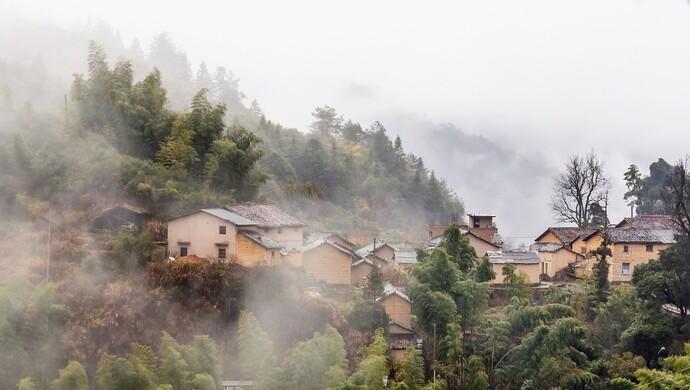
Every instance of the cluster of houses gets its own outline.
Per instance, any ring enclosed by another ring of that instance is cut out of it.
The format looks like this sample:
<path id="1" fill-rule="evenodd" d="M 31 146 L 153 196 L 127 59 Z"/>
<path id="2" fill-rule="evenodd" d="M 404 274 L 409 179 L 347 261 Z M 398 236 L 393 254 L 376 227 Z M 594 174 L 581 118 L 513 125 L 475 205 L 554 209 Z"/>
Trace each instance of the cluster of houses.
<path id="1" fill-rule="evenodd" d="M 374 238 L 366 245 L 360 247 L 342 235 L 333 232 L 304 234 L 305 224 L 275 205 L 265 204 L 240 204 L 217 208 L 200 209 L 171 219 L 167 223 L 167 240 L 159 243 L 167 245 L 167 254 L 171 260 L 194 255 L 212 261 L 234 262 L 246 267 L 282 265 L 301 270 L 318 285 L 364 287 L 373 271 L 379 271 L 385 284 L 384 293 L 378 298 L 389 318 L 388 336 L 393 360 L 400 362 L 408 345 L 421 346 L 421 340 L 417 338 L 412 312 L 412 302 L 403 289 L 394 285 L 397 272 L 405 272 L 418 261 L 416 250 L 399 248 L 395 245 Z M 468 221 L 457 225 L 478 257 L 487 257 L 495 274 L 489 284 L 503 284 L 502 268 L 510 263 L 533 284 L 582 276 L 591 273 L 595 260 L 591 254 L 605 239 L 611 250 L 609 261 L 609 282 L 618 283 L 630 282 L 635 267 L 659 257 L 659 253 L 675 242 L 676 226 L 672 217 L 665 215 L 641 215 L 624 219 L 617 224 L 602 228 L 574 227 L 549 227 L 525 250 L 505 250 L 492 214 L 468 214 Z M 93 223 L 94 230 L 114 230 L 124 226 L 143 225 L 150 217 L 146 212 L 128 205 L 118 205 L 104 211 Z M 424 247 L 430 251 L 442 245 L 443 234 L 451 225 L 428 225 Z M 224 390 L 251 389 L 252 381 L 224 381 Z"/>
<path id="2" fill-rule="evenodd" d="M 374 270 L 378 271 L 386 283 L 383 295 L 379 299 L 390 319 L 388 331 L 393 359 L 401 359 L 408 344 L 419 345 L 412 316 L 412 302 L 402 289 L 393 285 L 397 273 L 406 271 L 418 261 L 416 251 L 412 249 L 400 249 L 396 246 L 374 238 L 366 245 L 360 247 L 343 236 L 334 232 L 309 234 L 305 239 L 305 224 L 275 205 L 265 204 L 241 204 L 218 208 L 205 208 L 173 218 L 167 222 L 167 253 L 172 260 L 192 255 L 214 261 L 235 262 L 247 267 L 281 265 L 303 270 L 310 280 L 321 285 L 336 286 L 364 286 Z M 496 276 L 489 284 L 503 283 L 502 267 L 510 263 L 533 284 L 565 277 L 581 276 L 591 272 L 594 261 L 590 253 L 606 239 L 611 249 L 609 278 L 611 282 L 630 282 L 634 267 L 658 257 L 660 252 L 674 242 L 675 227 L 672 217 L 661 215 L 642 215 L 626 219 L 604 229 L 572 227 L 550 227 L 537 237 L 529 248 L 522 250 L 505 250 L 492 215 L 469 214 L 467 222 L 457 225 L 479 257 L 487 257 Z M 95 222 L 96 227 L 106 229 L 116 225 L 141 222 L 146 216 L 137 210 L 124 206 L 118 206 L 109 210 Z M 443 234 L 450 225 L 428 225 L 425 248 L 431 250 L 441 245 Z"/>

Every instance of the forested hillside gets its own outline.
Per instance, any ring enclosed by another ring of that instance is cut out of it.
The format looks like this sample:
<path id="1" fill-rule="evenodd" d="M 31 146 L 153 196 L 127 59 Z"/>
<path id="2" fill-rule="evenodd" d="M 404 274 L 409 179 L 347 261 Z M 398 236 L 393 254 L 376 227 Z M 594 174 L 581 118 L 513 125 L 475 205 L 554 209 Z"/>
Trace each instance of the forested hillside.
<path id="1" fill-rule="evenodd" d="M 406 153 L 399 137 L 392 141 L 385 126 L 377 122 L 365 128 L 343 117 L 327 106 L 314 109 L 314 122 L 310 129 L 287 129 L 269 120 L 255 101 L 248 107 L 243 106 L 242 95 L 232 74 L 219 67 L 212 76 L 203 63 L 193 79 L 185 56 L 176 51 L 164 35 L 155 42 L 148 61 L 153 64 L 163 64 L 144 75 L 135 75 L 133 62 L 125 60 L 110 64 L 102 48 L 93 42 L 89 50 L 87 74 L 75 76 L 63 117 L 46 118 L 49 124 L 37 131 L 8 132 L 2 137 L 14 137 L 13 153 L 5 153 L 8 161 L 32 157 L 32 152 L 41 148 L 49 149 L 58 162 L 45 169 L 57 169 L 57 165 L 81 163 L 70 160 L 63 147 L 54 149 L 49 142 L 65 144 L 86 143 L 88 149 L 98 148 L 115 159 L 107 164 L 110 169 L 118 165 L 120 173 L 109 189 L 113 202 L 120 198 L 145 206 L 162 218 L 202 205 L 218 205 L 235 201 L 262 200 L 278 202 L 316 228 L 375 235 L 391 235 L 397 239 L 418 239 L 426 222 L 446 222 L 463 214 L 462 204 L 456 194 L 424 166 L 422 158 Z M 175 110 L 167 97 L 170 85 L 179 96 L 179 90 L 194 91 L 185 110 Z M 23 111 L 6 102 L 4 110 L 17 113 L 16 118 L 21 121 Z M 81 171 L 81 167 L 73 166 L 67 171 Z M 22 122 L 14 122 L 4 127 L 11 128 Z M 37 176 L 55 173 L 33 172 Z M 11 201 L 13 194 L 7 194 L 6 201 Z M 24 110 L 27 118 L 36 119 Z M 59 180 L 69 187 L 71 183 Z"/>

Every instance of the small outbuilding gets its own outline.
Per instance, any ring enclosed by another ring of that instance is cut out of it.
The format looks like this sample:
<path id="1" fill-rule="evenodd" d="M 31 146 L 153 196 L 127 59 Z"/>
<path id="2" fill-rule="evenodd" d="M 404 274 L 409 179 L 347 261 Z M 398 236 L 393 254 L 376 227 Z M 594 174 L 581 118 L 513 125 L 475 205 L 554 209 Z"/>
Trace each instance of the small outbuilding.
<path id="1" fill-rule="evenodd" d="M 117 231 L 126 227 L 132 227 L 139 228 L 145 225 L 151 217 L 150 213 L 141 208 L 126 204 L 119 204 L 102 211 L 92 222 L 92 228 L 97 231 Z"/>

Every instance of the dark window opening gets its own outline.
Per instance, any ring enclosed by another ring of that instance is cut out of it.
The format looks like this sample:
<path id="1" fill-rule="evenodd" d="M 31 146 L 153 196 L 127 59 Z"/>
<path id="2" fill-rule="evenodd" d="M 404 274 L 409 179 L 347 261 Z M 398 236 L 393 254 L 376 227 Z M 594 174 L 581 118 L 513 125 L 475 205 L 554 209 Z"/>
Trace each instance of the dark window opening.
<path id="1" fill-rule="evenodd" d="M 623 250 L 623 252 L 628 253 L 629 251 L 629 247 L 628 245 L 624 245 Z"/>
<path id="2" fill-rule="evenodd" d="M 219 225 L 219 234 L 224 235 L 226 234 L 226 227 L 225 225 L 221 225 L 220 227 Z"/>
<path id="3" fill-rule="evenodd" d="M 226 248 L 218 248 L 218 258 L 222 259 L 226 258 Z"/>
<path id="4" fill-rule="evenodd" d="M 186 247 L 180 247 L 180 257 L 184 257 L 188 255 L 188 248 Z"/>
<path id="5" fill-rule="evenodd" d="M 653 245 L 651 244 L 647 244 L 646 247 L 646 251 L 648 252 L 652 252 L 653 250 Z"/>

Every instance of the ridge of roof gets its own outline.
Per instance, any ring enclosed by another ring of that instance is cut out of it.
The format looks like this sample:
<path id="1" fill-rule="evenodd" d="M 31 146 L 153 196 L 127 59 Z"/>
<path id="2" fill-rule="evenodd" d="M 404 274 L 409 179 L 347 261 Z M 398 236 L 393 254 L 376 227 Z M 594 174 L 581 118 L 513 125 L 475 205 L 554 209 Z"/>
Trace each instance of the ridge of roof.
<path id="1" fill-rule="evenodd" d="M 375 266 L 373 262 L 368 259 L 364 258 L 360 258 L 360 259 L 352 263 L 352 267 L 358 266 L 361 264 L 365 263 Z"/>
<path id="2" fill-rule="evenodd" d="M 387 246 L 394 250 L 394 251 L 398 249 L 396 248 L 384 241 L 380 240 L 375 240 L 376 245 L 374 247 L 374 243 L 370 243 L 360 248 L 355 251 L 358 255 L 363 256 L 365 256 L 373 252 L 382 247 Z"/>
<path id="3" fill-rule="evenodd" d="M 487 253 L 490 263 L 495 264 L 538 264 L 542 262 L 541 258 L 538 256 L 537 252 L 531 251 L 488 251 Z"/>
<path id="4" fill-rule="evenodd" d="M 405 300 L 411 303 L 412 303 L 411 299 L 406 294 L 402 292 L 398 289 L 390 284 L 387 284 L 384 289 L 384 292 L 382 296 L 376 299 L 376 301 L 381 301 L 392 295 L 396 295 Z"/>
<path id="5" fill-rule="evenodd" d="M 390 319 L 392 320 L 389 320 L 389 326 L 391 325 L 395 325 L 400 327 L 411 332 L 416 333 L 414 329 L 411 327 L 394 320 Z"/>
<path id="6" fill-rule="evenodd" d="M 550 232 L 553 233 L 560 242 L 565 245 L 569 245 L 577 239 L 583 236 L 588 235 L 596 231 L 596 228 L 581 227 L 573 226 L 558 226 L 554 227 L 549 227 L 534 240 L 539 241 L 543 237 Z"/>
<path id="7" fill-rule="evenodd" d="M 307 252 L 315 249 L 319 247 L 324 245 L 328 245 L 352 257 L 362 258 L 358 254 L 348 248 L 344 247 L 333 241 L 325 238 L 321 238 L 317 240 L 304 247 L 303 248 L 303 252 Z"/>

